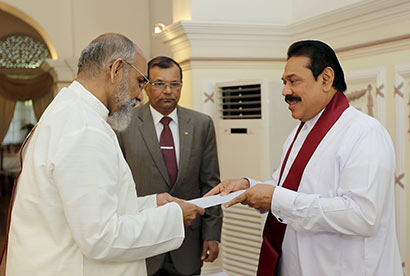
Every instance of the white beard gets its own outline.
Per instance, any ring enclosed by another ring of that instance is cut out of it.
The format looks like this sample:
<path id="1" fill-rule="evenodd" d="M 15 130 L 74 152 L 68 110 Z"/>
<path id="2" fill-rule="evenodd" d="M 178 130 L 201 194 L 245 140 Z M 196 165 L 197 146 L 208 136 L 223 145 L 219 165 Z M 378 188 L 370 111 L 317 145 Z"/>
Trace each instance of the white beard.
<path id="1" fill-rule="evenodd" d="M 121 132 L 127 128 L 131 122 L 132 112 L 131 114 L 133 108 L 138 105 L 138 101 L 135 99 L 131 99 L 128 94 L 128 84 L 124 79 L 118 86 L 118 92 L 115 96 L 115 98 L 117 109 L 115 112 L 108 116 L 107 121 L 114 130 Z"/>

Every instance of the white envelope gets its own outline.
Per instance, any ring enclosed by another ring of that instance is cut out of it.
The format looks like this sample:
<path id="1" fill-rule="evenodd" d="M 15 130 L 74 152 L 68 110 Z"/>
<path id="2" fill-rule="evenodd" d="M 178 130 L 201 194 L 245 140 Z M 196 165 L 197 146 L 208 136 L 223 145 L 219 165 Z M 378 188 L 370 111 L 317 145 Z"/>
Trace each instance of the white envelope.
<path id="1" fill-rule="evenodd" d="M 225 196 L 217 195 L 210 196 L 204 197 L 199 198 L 187 201 L 186 202 L 194 204 L 202 208 L 206 208 L 211 207 L 225 203 L 229 202 L 229 201 L 246 191 L 244 190 L 238 190 L 240 191 L 233 192 Z"/>

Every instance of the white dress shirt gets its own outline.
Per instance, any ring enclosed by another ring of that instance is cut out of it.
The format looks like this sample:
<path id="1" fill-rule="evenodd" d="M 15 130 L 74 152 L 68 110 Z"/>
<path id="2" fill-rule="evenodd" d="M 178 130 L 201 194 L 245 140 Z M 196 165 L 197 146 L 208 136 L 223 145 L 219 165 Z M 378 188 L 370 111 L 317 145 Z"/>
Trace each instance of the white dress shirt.
<path id="1" fill-rule="evenodd" d="M 287 225 L 282 247 L 283 254 L 279 266 L 280 276 L 331 276 L 335 275 L 348 276 L 399 276 L 403 275 L 395 227 L 394 194 L 394 180 L 395 164 L 394 149 L 389 134 L 378 121 L 357 110 L 353 107 L 348 107 L 322 140 L 306 166 L 297 192 L 281 187 L 295 158 L 307 136 L 319 118 L 320 114 L 305 123 L 297 138 L 290 154 L 279 186 L 275 189 L 272 200 L 271 211 L 276 218 Z M 282 161 L 296 132 L 296 127 L 283 146 Z M 277 185 L 280 169 L 274 172 L 271 180 L 263 183 Z M 256 184 L 256 180 L 251 180 L 251 186 Z"/>
<path id="2" fill-rule="evenodd" d="M 114 132 L 106 122 L 108 110 L 99 100 L 78 82 L 74 81 L 68 88 L 63 88 L 43 114 L 25 150 L 22 172 L 18 182 L 10 229 L 7 264 L 7 275 L 36 275 L 47 276 L 66 275 L 125 276 L 146 275 L 145 258 L 178 248 L 184 239 L 184 230 L 182 212 L 178 204 L 172 203 L 156 208 L 156 196 L 137 197 L 134 183 L 131 172 L 124 158 Z"/>
<path id="3" fill-rule="evenodd" d="M 180 154 L 179 136 L 178 117 L 177 112 L 177 108 L 176 108 L 166 117 L 170 117 L 172 119 L 169 124 L 170 130 L 171 130 L 174 142 L 175 151 L 176 155 L 177 165 L 179 168 L 179 152 Z M 160 141 L 160 136 L 162 132 L 164 126 L 163 125 L 160 121 L 164 116 L 150 105 L 149 105 L 153 119 L 158 141 Z"/>

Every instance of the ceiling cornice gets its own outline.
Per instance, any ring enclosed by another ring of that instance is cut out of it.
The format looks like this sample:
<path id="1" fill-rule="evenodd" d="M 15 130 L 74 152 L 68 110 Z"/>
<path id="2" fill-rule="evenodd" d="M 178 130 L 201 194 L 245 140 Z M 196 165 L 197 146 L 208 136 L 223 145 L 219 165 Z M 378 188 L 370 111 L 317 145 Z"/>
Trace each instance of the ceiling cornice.
<path id="1" fill-rule="evenodd" d="M 360 35 L 360 33 L 365 34 L 365 32 L 372 32 L 372 40 L 377 41 L 381 41 L 393 37 L 401 36 L 409 33 L 409 28 L 389 28 L 389 26 L 405 21 L 410 20 L 410 1 L 406 0 L 377 0 L 375 1 L 369 1 L 361 2 L 308 19 L 287 26 L 288 31 L 291 35 L 294 41 L 302 39 L 320 39 L 328 41 L 334 41 L 334 47 L 343 48 L 350 46 L 353 43 L 347 39 L 343 42 L 343 37 L 355 35 L 354 39 L 356 40 L 354 44 L 362 44 L 368 42 L 368 36 L 364 35 Z"/>
<path id="2" fill-rule="evenodd" d="M 409 45 L 410 28 L 402 26 L 410 26 L 410 0 L 370 0 L 360 2 L 308 19 L 288 25 L 235 23 L 217 22 L 180 21 L 166 27 L 166 31 L 155 35 L 172 49 L 174 56 L 177 60 L 201 60 L 230 59 L 234 60 L 249 59 L 256 59 L 283 60 L 286 54 L 286 50 L 292 41 L 304 39 L 318 39 L 327 42 L 337 51 L 346 56 L 358 54 L 375 53 L 388 49 L 393 50 L 397 47 L 398 50 Z"/>
<path id="3" fill-rule="evenodd" d="M 170 47 L 179 59 L 212 57 L 213 58 L 222 57 L 235 58 L 283 58 L 283 51 L 288 45 L 290 38 L 285 26 L 269 24 L 247 24 L 216 22 L 208 22 L 180 21 L 168 26 L 165 31 L 159 34 L 155 35 Z"/>

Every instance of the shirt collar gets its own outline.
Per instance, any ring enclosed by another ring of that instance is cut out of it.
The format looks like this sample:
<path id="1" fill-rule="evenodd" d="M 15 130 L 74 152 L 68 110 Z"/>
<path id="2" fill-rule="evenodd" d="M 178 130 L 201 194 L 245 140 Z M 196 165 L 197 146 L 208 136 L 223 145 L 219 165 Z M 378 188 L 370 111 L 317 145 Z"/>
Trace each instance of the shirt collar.
<path id="1" fill-rule="evenodd" d="M 305 125 L 306 129 L 310 129 L 313 128 L 313 127 L 316 123 L 322 114 L 324 110 L 323 108 L 316 116 L 309 120 L 305 122 Z"/>
<path id="2" fill-rule="evenodd" d="M 160 120 L 165 116 L 163 115 L 152 107 L 153 106 L 149 105 L 153 119 L 155 125 L 160 123 Z M 166 116 L 170 117 L 177 125 L 178 123 L 177 108 L 176 108 L 168 115 Z"/>
<path id="3" fill-rule="evenodd" d="M 70 84 L 69 88 L 79 92 L 79 93 L 81 97 L 87 105 L 91 107 L 95 112 L 105 120 L 107 119 L 109 112 L 109 111 L 105 105 L 93 94 L 89 91 L 79 82 L 75 80 Z"/>

